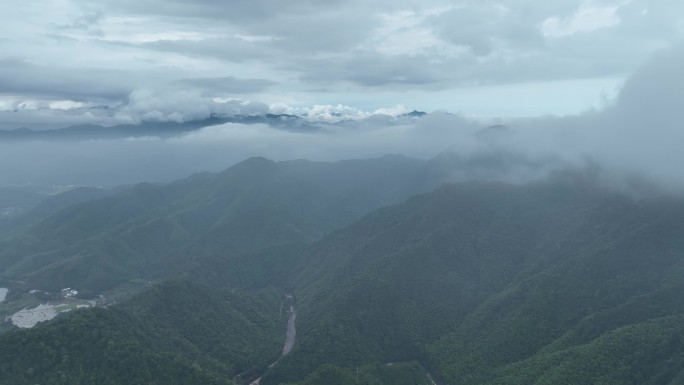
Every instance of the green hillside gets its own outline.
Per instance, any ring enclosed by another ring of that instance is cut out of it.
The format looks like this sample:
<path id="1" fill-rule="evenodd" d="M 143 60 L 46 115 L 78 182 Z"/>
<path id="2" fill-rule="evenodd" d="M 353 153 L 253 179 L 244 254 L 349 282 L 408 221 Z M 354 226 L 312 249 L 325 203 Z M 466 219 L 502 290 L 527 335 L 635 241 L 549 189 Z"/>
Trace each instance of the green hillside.
<path id="1" fill-rule="evenodd" d="M 89 187 L 78 187 L 53 195 L 36 194 L 40 201 L 17 213 L 0 217 L 0 237 L 6 237 L 14 233 L 19 232 L 25 227 L 35 223 L 63 209 L 76 204 L 102 198 L 114 194 L 115 190 L 111 190 Z M 31 196 L 31 194 L 24 194 Z"/>
<path id="2" fill-rule="evenodd" d="M 684 200 L 660 195 L 637 199 L 604 187 L 597 178 L 568 172 L 526 184 L 472 182 L 453 184 L 375 211 L 354 222 L 353 217 L 418 190 L 416 177 L 428 174 L 423 163 L 392 157 L 368 161 L 332 163 L 290 162 L 275 163 L 257 157 L 219 174 L 203 174 L 165 186 L 141 185 L 110 197 L 66 208 L 4 244 L 5 277 L 20 277 L 32 284 L 78 282 L 91 290 L 113 288 L 136 277 L 139 294 L 110 308 L 74 312 L 26 331 L 11 331 L 0 336 L 2 375 L 27 383 L 109 383 L 222 384 L 235 379 L 243 383 L 262 375 L 261 385 L 290 384 L 391 385 L 428 384 L 489 385 L 558 384 L 679 384 L 683 378 L 684 348 Z M 292 352 L 268 368 L 279 356 L 285 330 L 282 294 L 294 293 L 297 306 L 297 340 Z M 106 365 L 108 355 L 127 355 L 134 358 L 124 366 L 137 380 L 126 383 L 118 369 Z M 149 279 L 183 279 L 151 286 Z"/>
<path id="3" fill-rule="evenodd" d="M 416 197 L 401 205 L 379 210 L 353 225 L 329 235 L 313 246 L 295 281 L 300 308 L 299 349 L 264 378 L 263 385 L 298 380 L 326 363 L 347 369 L 370 362 L 422 362 L 439 384 L 505 384 L 508 378 L 515 383 L 553 383 L 564 376 L 558 371 L 598 355 L 608 355 L 609 343 L 634 347 L 636 332 L 645 348 L 670 343 L 660 355 L 644 356 L 637 366 L 628 348 L 616 349 L 612 366 L 583 368 L 586 383 L 669 383 L 677 373 L 671 368 L 684 352 L 677 339 L 676 318 L 663 321 L 663 317 L 684 315 L 681 300 L 678 295 L 684 274 L 684 202 L 665 198 L 638 201 L 607 191 L 580 180 L 561 178 L 522 186 L 474 183 L 449 186 L 427 195 Z M 600 376 L 622 380 L 600 382 Z M 618 376 L 624 370 L 630 380 Z"/>
<path id="4" fill-rule="evenodd" d="M 0 334 L 0 384 L 118 384 L 232 384 L 231 379 L 242 372 L 244 377 L 266 366 L 278 357 L 282 344 L 284 325 L 279 314 L 281 294 L 271 289 L 252 294 L 243 294 L 211 290 L 203 286 L 184 282 L 169 282 L 152 288 L 124 303 L 105 309 L 80 310 L 29 330 Z"/>
<path id="5" fill-rule="evenodd" d="M 112 196 L 75 205 L 58 212 L 0 243 L 0 280 L 25 282 L 25 286 L 14 288 L 13 293 L 37 289 L 53 292 L 65 287 L 76 287 L 85 298 L 130 283 L 166 278 L 195 268 L 198 260 L 242 259 L 264 248 L 306 243 L 381 206 L 403 200 L 412 193 L 410 179 L 423 162 L 399 156 L 389 156 L 375 159 L 329 163 L 318 163 L 305 161 L 275 162 L 260 158 L 249 159 L 219 174 L 200 174 L 166 185 L 141 184 Z M 266 277 L 258 277 L 262 286 L 271 283 Z M 256 278 L 246 277 L 251 285 Z"/>

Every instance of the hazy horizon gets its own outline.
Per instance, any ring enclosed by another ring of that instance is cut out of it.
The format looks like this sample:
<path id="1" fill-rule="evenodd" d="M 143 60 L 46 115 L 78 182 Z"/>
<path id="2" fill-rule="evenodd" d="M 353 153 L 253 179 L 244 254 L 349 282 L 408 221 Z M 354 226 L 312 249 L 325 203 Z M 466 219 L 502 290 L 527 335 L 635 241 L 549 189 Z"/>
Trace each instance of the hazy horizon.
<path id="1" fill-rule="evenodd" d="M 679 109 L 684 82 L 683 18 L 676 16 L 683 5 L 675 1 L 562 0 L 539 5 L 524 0 L 452 3 L 433 0 L 416 5 L 406 1 L 369 3 L 352 0 L 338 0 L 325 6 L 305 0 L 283 4 L 256 2 L 224 6 L 213 1 L 160 3 L 67 1 L 47 1 L 39 9 L 15 0 L 0 5 L 0 16 L 4 39 L 0 40 L 0 128 L 52 129 L 78 124 L 103 125 L 186 122 L 227 115 L 297 114 L 310 123 L 316 130 L 292 130 L 267 124 L 222 124 L 163 137 L 143 135 L 111 139 L 0 141 L 0 185 L 35 184 L 125 184 L 146 181 L 168 181 L 203 171 L 218 171 L 251 156 L 264 156 L 275 160 L 304 159 L 327 161 L 378 156 L 393 153 L 426 159 L 449 149 L 465 156 L 480 153 L 514 153 L 538 162 L 554 158 L 554 167 L 581 167 L 591 161 L 613 174 L 639 176 L 673 190 L 684 190 L 684 179 L 676 171 L 682 159 Z M 484 141 L 475 133 L 495 123 L 510 126 L 510 131 Z M 429 113 L 420 119 L 402 116 L 415 109 Z"/>

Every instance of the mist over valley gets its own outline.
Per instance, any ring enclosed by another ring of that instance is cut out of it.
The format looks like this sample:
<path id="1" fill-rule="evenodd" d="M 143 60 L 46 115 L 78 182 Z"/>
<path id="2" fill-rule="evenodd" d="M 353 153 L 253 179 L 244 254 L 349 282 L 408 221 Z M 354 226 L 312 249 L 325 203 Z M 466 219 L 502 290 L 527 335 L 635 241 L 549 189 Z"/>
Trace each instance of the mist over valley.
<path id="1" fill-rule="evenodd" d="M 675 385 L 684 383 L 684 199 L 682 103 L 684 96 L 683 6 L 674 1 L 504 1 L 451 3 L 433 0 L 417 5 L 404 1 L 269 2 L 161 1 L 48 1 L 40 7 L 11 0 L 0 5 L 0 161 L 0 383 L 11 385 L 137 384 L 280 385 L 489 385 L 602 384 Z"/>

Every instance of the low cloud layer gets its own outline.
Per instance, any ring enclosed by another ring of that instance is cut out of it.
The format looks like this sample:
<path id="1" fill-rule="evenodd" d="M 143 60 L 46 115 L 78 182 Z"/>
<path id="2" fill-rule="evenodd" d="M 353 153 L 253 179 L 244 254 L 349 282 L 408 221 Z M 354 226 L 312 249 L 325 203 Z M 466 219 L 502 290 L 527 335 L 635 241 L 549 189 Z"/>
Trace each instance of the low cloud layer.
<path id="1" fill-rule="evenodd" d="M 0 143 L 0 184 L 85 184 L 112 185 L 142 181 L 168 181 L 202 171 L 219 171 L 250 156 L 265 156 L 274 160 L 305 159 L 326 161 L 377 156 L 392 153 L 427 159 L 447 150 L 464 157 L 505 154 L 504 159 L 511 159 L 511 174 L 522 180 L 537 176 L 534 171 L 573 166 L 597 165 L 614 177 L 627 178 L 636 177 L 653 182 L 669 191 L 684 191 L 684 179 L 679 170 L 684 161 L 681 145 L 684 141 L 680 104 L 684 97 L 684 77 L 680 69 L 684 66 L 684 44 L 658 53 L 627 80 L 619 95 L 602 109 L 574 116 L 515 119 L 501 122 L 508 127 L 486 128 L 489 124 L 445 112 L 438 112 L 419 118 L 402 115 L 410 110 L 403 106 L 367 112 L 346 106 L 318 106 L 300 109 L 283 104 L 248 103 L 243 101 L 211 99 L 213 104 L 222 106 L 220 110 L 206 110 L 205 95 L 186 91 L 170 91 L 162 95 L 151 93 L 132 94 L 127 105 L 117 110 L 116 114 L 128 114 L 128 120 L 148 114 L 150 119 L 171 120 L 182 117 L 205 116 L 210 113 L 255 114 L 270 112 L 299 114 L 314 122 L 320 122 L 321 131 L 297 132 L 261 124 L 252 125 L 228 124 L 209 127 L 167 139 L 152 137 L 55 143 L 51 142 Z"/>

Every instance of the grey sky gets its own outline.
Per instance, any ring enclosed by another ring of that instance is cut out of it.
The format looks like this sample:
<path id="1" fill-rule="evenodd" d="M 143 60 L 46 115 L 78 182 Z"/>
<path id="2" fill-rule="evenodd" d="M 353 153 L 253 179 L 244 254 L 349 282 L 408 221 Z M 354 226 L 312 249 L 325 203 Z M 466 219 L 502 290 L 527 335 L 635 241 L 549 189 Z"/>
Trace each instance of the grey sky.
<path id="1" fill-rule="evenodd" d="M 680 170 L 684 160 L 681 103 L 684 98 L 684 43 L 657 53 L 628 78 L 616 98 L 602 108 L 575 115 L 514 118 L 503 121 L 511 128 L 494 135 L 481 135 L 486 124 L 455 114 L 435 112 L 418 119 L 407 117 L 393 118 L 401 109 L 385 109 L 372 116 L 352 107 L 322 105 L 310 109 L 313 115 L 323 121 L 339 112 L 345 116 L 359 118 L 355 124 L 325 125 L 322 131 L 305 132 L 287 131 L 265 125 L 227 124 L 209 127 L 168 138 L 146 137 L 107 140 L 0 142 L 0 185 L 35 184 L 88 184 L 111 185 L 148 181 L 168 181 L 203 171 L 219 171 L 250 156 L 265 156 L 274 160 L 303 159 L 326 161 L 377 156 L 395 153 L 426 159 L 448 149 L 462 157 L 503 156 L 511 161 L 505 170 L 486 170 L 476 167 L 460 177 L 467 178 L 495 178 L 511 181 L 527 180 L 540 177 L 550 170 L 583 167 L 588 163 L 599 165 L 613 181 L 648 180 L 658 187 L 680 192 L 684 191 L 684 177 Z M 136 90 L 130 95 L 126 104 L 112 112 L 94 108 L 90 113 L 120 121 L 130 121 L 135 117 L 151 120 L 178 120 L 179 116 L 198 119 L 212 113 L 241 114 L 259 114 L 287 106 L 270 106 L 264 103 L 232 100 L 217 104 L 200 91 L 180 89 L 172 85 L 164 90 Z M 49 110 L 0 112 L 0 117 L 31 113 L 34 120 L 50 120 Z M 77 110 L 65 110 L 61 116 L 82 113 Z M 226 78 L 227 85 L 236 81 L 232 78 Z M 203 87 L 205 79 L 196 82 Z"/>
<path id="2" fill-rule="evenodd" d="M 438 109 L 488 117 L 579 113 L 611 97 L 621 82 L 652 54 L 677 42 L 684 34 L 684 3 L 678 0 L 500 0 L 458 1 L 420 0 L 367 1 L 357 0 L 227 1 L 135 0 L 61 0 L 29 1 L 7 0 L 0 3 L 0 129 L 24 125 L 45 128 L 71 123 L 112 124 L 150 119 L 187 120 L 208 112 L 234 112 L 236 104 L 280 112 L 305 111 L 316 105 L 328 105 L 327 109 L 371 111 L 398 105 L 429 111 Z"/>

